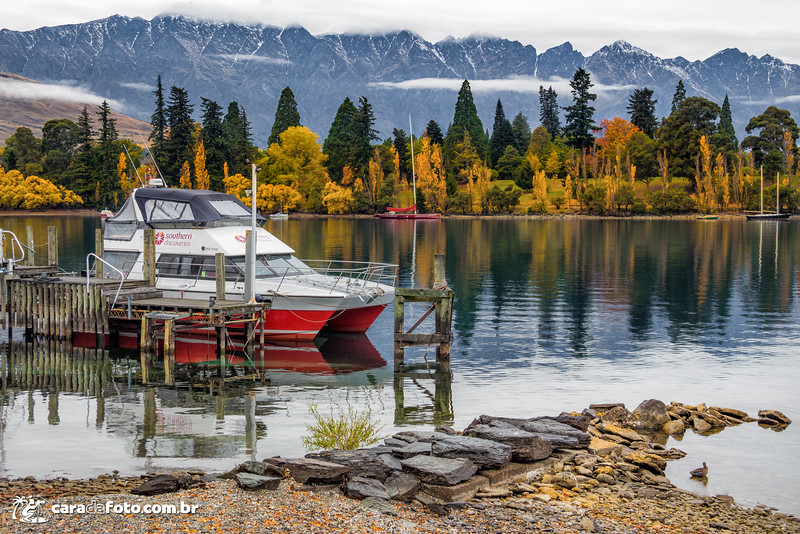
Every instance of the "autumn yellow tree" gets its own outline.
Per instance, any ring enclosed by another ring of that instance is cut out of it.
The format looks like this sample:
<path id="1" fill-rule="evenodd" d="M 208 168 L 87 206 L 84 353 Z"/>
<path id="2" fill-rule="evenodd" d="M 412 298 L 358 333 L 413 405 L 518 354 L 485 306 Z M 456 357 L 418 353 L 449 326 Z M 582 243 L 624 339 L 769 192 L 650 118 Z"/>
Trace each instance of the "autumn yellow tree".
<path id="1" fill-rule="evenodd" d="M 699 175 L 697 180 L 698 188 L 698 195 L 700 200 L 701 208 L 706 209 L 711 209 L 712 205 L 712 200 L 714 191 L 712 177 L 712 156 L 710 144 L 706 136 L 702 135 L 700 141 L 700 164 Z"/>
<path id="2" fill-rule="evenodd" d="M 375 202 L 377 200 L 379 188 L 384 179 L 384 175 L 381 158 L 378 149 L 376 148 L 373 156 L 368 163 L 368 173 L 364 185 L 367 196 L 371 202 Z"/>
<path id="3" fill-rule="evenodd" d="M 428 135 L 422 137 L 422 146 L 419 154 L 415 154 L 417 187 L 421 196 L 430 211 L 441 211 L 445 209 L 447 199 L 446 182 L 441 149 L 438 144 L 431 144 Z"/>
<path id="4" fill-rule="evenodd" d="M 181 172 L 180 176 L 179 187 L 185 189 L 192 189 L 190 165 L 189 167 L 189 161 L 185 161 L 181 168 Z"/>
<path id="5" fill-rule="evenodd" d="M 482 161 L 475 161 L 468 177 L 468 192 L 471 198 L 472 210 L 475 213 L 483 213 L 488 211 L 488 204 L 486 194 L 489 188 L 489 184 L 491 180 L 491 170 Z"/>
<path id="6" fill-rule="evenodd" d="M 267 212 L 275 212 L 280 210 L 287 212 L 295 210 L 302 203 L 302 195 L 294 189 L 288 186 L 280 184 L 275 185 L 271 184 L 263 184 L 258 187 L 257 194 L 257 209 Z"/>
<path id="7" fill-rule="evenodd" d="M 31 210 L 60 207 L 79 207 L 83 202 L 81 198 L 73 192 L 46 179 L 33 175 L 25 177 L 17 170 L 5 171 L 0 166 L 0 207 L 15 209 L 27 209 Z"/>
<path id="8" fill-rule="evenodd" d="M 266 165 L 262 166 L 267 183 L 288 185 L 303 195 L 307 200 L 313 195 L 319 195 L 329 178 L 325 165 L 327 158 L 323 153 L 316 134 L 306 127 L 300 126 L 290 127 L 280 134 L 280 142 L 271 144 L 267 151 Z"/>
<path id="9" fill-rule="evenodd" d="M 353 192 L 348 189 L 340 186 L 333 182 L 328 182 L 324 187 L 322 193 L 322 204 L 326 207 L 328 214 L 342 214 L 351 212 L 354 204 Z"/>
<path id="10" fill-rule="evenodd" d="M 210 188 L 210 177 L 206 169 L 206 155 L 204 143 L 201 138 L 196 145 L 195 150 L 195 178 L 196 188 L 206 190 Z"/>
<path id="11" fill-rule="evenodd" d="M 127 159 L 124 152 L 120 152 L 117 167 L 117 172 L 119 179 L 120 187 L 126 198 L 128 196 L 135 185 L 132 179 L 128 176 L 127 169 Z"/>

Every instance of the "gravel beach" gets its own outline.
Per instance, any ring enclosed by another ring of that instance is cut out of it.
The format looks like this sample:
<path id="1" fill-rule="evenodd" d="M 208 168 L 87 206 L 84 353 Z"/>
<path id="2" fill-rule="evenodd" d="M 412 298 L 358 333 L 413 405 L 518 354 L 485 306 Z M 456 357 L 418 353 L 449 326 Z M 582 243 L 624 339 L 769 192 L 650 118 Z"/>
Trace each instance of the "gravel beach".
<path id="1" fill-rule="evenodd" d="M 601 486 L 586 492 L 563 490 L 552 496 L 545 493 L 522 493 L 500 498 L 479 498 L 434 512 L 417 502 L 411 504 L 353 500 L 344 496 L 336 489 L 311 491 L 287 478 L 276 490 L 244 491 L 231 480 L 221 480 L 169 494 L 145 497 L 124 493 L 90 496 L 72 495 L 48 499 L 43 515 L 48 522 L 28 524 L 12 518 L 12 492 L 4 491 L 1 518 L 4 532 L 90 533 L 203 532 L 228 533 L 352 533 L 365 532 L 409 533 L 418 532 L 443 533 L 563 533 L 600 532 L 622 534 L 647 533 L 769 532 L 800 533 L 800 520 L 762 507 L 743 509 L 725 497 L 702 497 L 678 490 L 665 490 L 643 485 L 621 485 Z M 104 507 L 107 501 L 134 506 L 174 504 L 178 507 L 196 505 L 195 514 L 143 514 L 125 513 L 55 514 L 50 511 L 53 505 L 89 504 L 93 498 Z"/>

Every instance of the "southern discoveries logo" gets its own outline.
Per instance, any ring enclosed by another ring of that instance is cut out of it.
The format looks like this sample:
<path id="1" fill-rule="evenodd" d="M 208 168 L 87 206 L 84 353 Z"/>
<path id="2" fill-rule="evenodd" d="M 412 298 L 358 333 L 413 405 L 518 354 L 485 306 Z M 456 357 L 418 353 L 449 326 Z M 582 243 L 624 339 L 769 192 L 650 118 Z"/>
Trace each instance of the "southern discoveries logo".
<path id="1" fill-rule="evenodd" d="M 164 232 L 160 231 L 155 233 L 155 244 L 158 245 L 168 246 L 187 247 L 191 245 L 192 234 L 180 232 Z"/>

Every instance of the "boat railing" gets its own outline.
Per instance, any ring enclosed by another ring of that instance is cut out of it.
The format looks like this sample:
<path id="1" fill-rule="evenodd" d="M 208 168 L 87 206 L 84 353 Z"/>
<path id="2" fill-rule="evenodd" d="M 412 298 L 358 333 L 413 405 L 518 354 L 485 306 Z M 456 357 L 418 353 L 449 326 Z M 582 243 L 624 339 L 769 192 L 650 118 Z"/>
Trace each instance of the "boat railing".
<path id="1" fill-rule="evenodd" d="M 375 262 L 363 262 L 339 260 L 302 260 L 305 264 L 312 268 L 316 273 L 335 279 L 332 290 L 343 284 L 349 289 L 352 285 L 356 285 L 360 288 L 376 287 L 380 284 L 391 286 L 395 285 L 397 274 L 398 266 L 394 264 Z"/>
<path id="2" fill-rule="evenodd" d="M 91 256 L 95 258 L 95 266 L 98 261 L 117 272 L 119 275 L 120 282 L 111 305 L 112 309 L 115 305 L 120 291 L 125 280 L 125 276 L 124 273 L 109 263 L 99 256 L 93 253 L 89 253 L 86 258 L 86 289 L 88 294 L 90 287 L 90 277 L 93 270 L 89 266 Z"/>
<path id="3" fill-rule="evenodd" d="M 7 261 L 10 267 L 9 271 L 13 270 L 13 265 L 24 260 L 25 254 L 25 248 L 29 248 L 21 243 L 14 232 L 0 228 L 0 264 L 5 265 Z M 4 247 L 6 235 L 10 235 L 11 249 L 11 257 L 7 258 L 5 256 Z M 19 258 L 16 257 L 16 251 L 13 244 L 16 244 L 19 250 L 20 254 Z"/>

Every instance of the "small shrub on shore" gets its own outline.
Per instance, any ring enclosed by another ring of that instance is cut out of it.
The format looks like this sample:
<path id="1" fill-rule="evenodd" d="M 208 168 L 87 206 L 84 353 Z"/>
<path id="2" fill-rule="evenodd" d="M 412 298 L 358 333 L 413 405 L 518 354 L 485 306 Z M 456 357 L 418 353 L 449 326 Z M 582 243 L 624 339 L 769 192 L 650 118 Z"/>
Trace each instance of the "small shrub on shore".
<path id="1" fill-rule="evenodd" d="M 376 443 L 385 436 L 380 435 L 382 427 L 377 420 L 372 417 L 371 410 L 359 411 L 350 406 L 346 413 L 335 414 L 332 407 L 329 415 L 320 413 L 318 407 L 312 404 L 308 409 L 317 423 L 307 426 L 308 434 L 300 439 L 308 451 L 333 449 L 340 450 L 353 450 Z"/>

